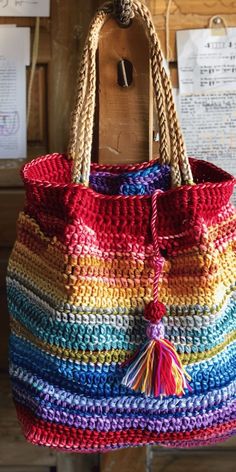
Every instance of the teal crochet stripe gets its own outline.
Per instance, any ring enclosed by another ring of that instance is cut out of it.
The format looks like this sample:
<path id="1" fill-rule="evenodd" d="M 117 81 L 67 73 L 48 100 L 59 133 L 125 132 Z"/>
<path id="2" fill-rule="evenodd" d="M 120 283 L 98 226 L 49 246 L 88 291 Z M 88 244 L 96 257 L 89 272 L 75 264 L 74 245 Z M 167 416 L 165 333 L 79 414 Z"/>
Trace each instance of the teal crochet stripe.
<path id="1" fill-rule="evenodd" d="M 145 323 L 136 316 L 133 327 L 124 328 L 122 327 L 118 329 L 108 324 L 89 325 L 62 322 L 54 320 L 39 307 L 28 300 L 28 298 L 15 290 L 10 296 L 9 306 L 9 310 L 13 317 L 29 330 L 32 334 L 48 344 L 70 349 L 75 350 L 91 350 L 120 349 L 135 350 L 138 345 L 145 340 Z M 189 346 L 192 346 L 192 352 L 194 352 L 194 346 L 198 346 L 198 352 L 203 352 L 212 348 L 224 342 L 225 336 L 236 329 L 236 300 L 231 298 L 221 314 L 210 326 L 194 327 L 192 329 L 188 327 L 167 326 L 165 334 L 166 338 L 177 345 L 178 353 L 189 352 Z M 131 337 L 134 342 L 128 342 Z"/>

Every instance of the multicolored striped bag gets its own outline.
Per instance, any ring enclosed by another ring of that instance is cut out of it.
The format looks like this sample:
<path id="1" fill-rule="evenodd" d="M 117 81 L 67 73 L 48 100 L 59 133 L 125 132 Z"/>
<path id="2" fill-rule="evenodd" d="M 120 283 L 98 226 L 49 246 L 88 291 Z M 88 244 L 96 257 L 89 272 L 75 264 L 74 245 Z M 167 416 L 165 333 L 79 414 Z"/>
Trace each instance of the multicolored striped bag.
<path id="1" fill-rule="evenodd" d="M 172 447 L 188 447 L 204 445 L 225 440 L 236 432 L 236 344 L 235 253 L 236 213 L 230 201 L 234 185 L 234 177 L 213 165 L 195 158 L 188 161 L 173 101 L 170 84 L 162 64 L 160 47 L 149 12 L 138 0 L 133 1 L 133 12 L 145 25 L 150 42 L 150 54 L 160 133 L 160 157 L 158 161 L 130 167 L 90 165 L 96 81 L 96 52 L 100 30 L 110 15 L 111 4 L 99 9 L 91 24 L 82 59 L 68 155 L 54 154 L 41 157 L 24 166 L 22 175 L 26 190 L 26 205 L 18 220 L 17 239 L 9 263 L 7 279 L 9 308 L 11 318 L 10 371 L 14 399 L 18 415 L 26 438 L 34 444 L 49 446 L 63 451 L 94 452 L 154 443 Z"/>

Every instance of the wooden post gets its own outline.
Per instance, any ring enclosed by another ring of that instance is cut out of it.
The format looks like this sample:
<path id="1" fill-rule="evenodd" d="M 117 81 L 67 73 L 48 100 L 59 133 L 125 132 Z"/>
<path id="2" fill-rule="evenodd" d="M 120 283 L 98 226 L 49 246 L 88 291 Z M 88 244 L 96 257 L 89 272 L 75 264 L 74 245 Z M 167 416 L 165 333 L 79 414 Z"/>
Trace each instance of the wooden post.
<path id="1" fill-rule="evenodd" d="M 149 144 L 153 130 L 150 122 L 150 110 L 152 106 L 150 86 L 149 47 L 144 28 L 137 19 L 133 20 L 131 26 L 127 28 L 121 28 L 114 19 L 110 19 L 105 25 L 102 31 L 99 45 L 98 64 L 98 78 L 99 82 L 98 101 L 98 121 L 99 163 L 117 164 L 142 162 L 150 159 Z M 133 82 L 129 87 L 123 88 L 118 85 L 117 63 L 122 59 L 128 59 L 133 64 Z"/>
<path id="2" fill-rule="evenodd" d="M 101 454 L 100 459 L 100 467 L 99 472 L 147 472 L 147 457 L 149 448 L 145 447 L 141 447 L 139 448 L 134 448 L 119 450 L 111 452 L 105 454 Z"/>
<path id="3" fill-rule="evenodd" d="M 58 453 L 57 457 L 57 461 L 56 472 L 99 472 L 99 456 L 96 454 L 63 454 Z"/>

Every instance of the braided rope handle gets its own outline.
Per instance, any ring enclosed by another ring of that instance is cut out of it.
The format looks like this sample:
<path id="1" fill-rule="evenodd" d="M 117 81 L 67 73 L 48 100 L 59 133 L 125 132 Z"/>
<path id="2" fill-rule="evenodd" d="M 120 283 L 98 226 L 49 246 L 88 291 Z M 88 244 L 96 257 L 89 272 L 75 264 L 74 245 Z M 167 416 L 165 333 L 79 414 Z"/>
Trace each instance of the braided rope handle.
<path id="1" fill-rule="evenodd" d="M 87 183 L 89 176 L 90 159 L 89 159 L 91 152 L 91 139 L 85 139 L 85 128 L 87 138 L 93 130 L 93 120 L 95 101 L 96 74 L 95 59 L 96 47 L 92 47 L 91 43 L 85 54 L 85 61 L 82 61 L 81 70 L 82 86 L 84 82 L 84 73 L 86 64 L 90 63 L 88 84 L 86 92 L 86 96 L 84 102 L 78 99 L 74 111 L 74 116 L 72 121 L 74 126 L 74 146 L 76 146 L 76 152 L 73 148 L 74 154 L 70 157 L 80 156 L 84 156 L 83 161 L 74 164 L 75 178 L 77 182 L 76 175 L 86 175 L 86 178 L 83 178 L 82 182 Z M 169 143 L 168 140 L 166 112 L 165 114 L 164 105 L 165 99 L 159 75 L 156 77 L 156 94 L 159 113 L 160 130 L 162 128 L 160 147 L 163 162 L 168 162 L 168 155 L 170 155 L 170 150 L 167 151 Z M 95 40 L 95 36 L 98 41 L 98 33 L 107 18 L 103 9 L 101 9 L 94 18 L 90 29 L 90 33 L 87 39 L 87 44 Z M 81 85 L 81 77 L 79 77 L 79 84 Z M 78 94 L 78 98 L 82 98 L 81 94 Z M 78 138 L 76 143 L 76 132 Z M 80 93 L 82 88 L 81 86 Z"/>
<path id="2" fill-rule="evenodd" d="M 114 15 L 121 26 L 127 26 L 130 24 L 130 20 L 133 18 L 134 14 L 132 6 L 132 0 L 113 0 L 114 8 Z"/>
<path id="3" fill-rule="evenodd" d="M 99 34 L 104 24 L 113 11 L 113 4 L 110 2 L 102 6 L 97 12 L 91 23 L 84 49 L 78 78 L 77 87 L 76 100 L 74 110 L 72 114 L 72 122 L 68 152 L 68 157 L 74 160 L 73 171 L 73 182 L 88 184 L 89 178 L 92 143 L 96 88 L 96 53 L 98 46 L 99 38 Z M 159 41 L 148 9 L 139 0 L 133 0 L 132 5 L 134 14 L 141 18 L 145 24 L 150 44 L 150 59 L 152 72 L 153 84 L 160 130 L 160 159 L 162 163 L 166 163 L 171 165 L 172 177 L 172 186 L 178 186 L 184 183 L 188 184 L 193 183 L 191 169 L 186 154 L 185 147 L 181 131 L 179 125 L 170 82 L 162 63 L 162 55 Z"/>

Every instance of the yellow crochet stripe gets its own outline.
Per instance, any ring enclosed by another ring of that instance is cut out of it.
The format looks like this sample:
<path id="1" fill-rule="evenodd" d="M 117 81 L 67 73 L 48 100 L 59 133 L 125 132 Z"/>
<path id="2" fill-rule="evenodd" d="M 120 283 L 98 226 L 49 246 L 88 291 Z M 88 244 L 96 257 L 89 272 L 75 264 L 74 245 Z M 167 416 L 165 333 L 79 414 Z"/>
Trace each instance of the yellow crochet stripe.
<path id="1" fill-rule="evenodd" d="M 35 292 L 40 296 L 45 298 L 45 294 L 53 306 L 59 306 L 64 303 L 69 303 L 70 305 L 91 307 L 92 308 L 115 308 L 119 307 L 128 309 L 135 308 L 143 308 L 153 297 L 152 293 L 152 288 L 126 289 L 115 289 L 104 287 L 95 287 L 95 289 L 89 285 L 80 287 L 80 292 L 69 296 L 65 291 L 57 289 L 57 286 L 50 283 L 43 277 L 28 277 L 27 274 L 20 274 L 20 266 L 12 272 L 9 269 L 9 275 L 16 279 L 30 290 Z M 215 293 L 198 290 L 196 294 L 191 294 L 191 288 L 188 295 L 184 294 L 176 298 L 172 292 L 160 291 L 160 300 L 167 305 L 194 305 L 198 304 L 212 306 L 216 304 L 219 308 L 213 311 L 219 311 L 230 293 L 234 290 L 233 286 L 228 288 L 223 285 L 216 287 Z"/>
<path id="2" fill-rule="evenodd" d="M 55 268 L 53 262 L 43 260 L 40 256 L 29 250 L 19 242 L 16 242 L 14 249 L 9 261 L 8 270 L 8 274 L 21 281 L 28 286 L 34 288 L 34 287 L 43 294 L 47 294 L 51 296 L 52 300 L 56 299 L 66 301 L 68 297 L 63 274 L 63 267 L 59 270 Z"/>
<path id="3" fill-rule="evenodd" d="M 21 283 L 26 286 L 31 290 L 36 291 L 39 296 L 45 297 L 45 293 L 54 307 L 66 303 L 77 306 L 85 306 L 93 308 L 114 308 L 118 307 L 130 309 L 138 307 L 142 309 L 153 297 L 153 293 L 152 286 L 148 287 L 128 288 L 108 287 L 97 280 L 93 283 L 85 281 L 79 286 L 71 286 L 70 291 L 67 285 L 59 285 L 53 277 L 46 279 L 51 274 L 31 274 L 29 277 L 29 271 L 21 271 L 22 263 L 11 264 L 8 271 L 9 275 L 15 278 Z M 168 287 L 163 287 L 160 283 L 160 300 L 167 305 L 194 305 L 198 304 L 211 306 L 216 304 L 221 308 L 225 300 L 233 288 L 228 287 L 223 284 L 214 287 L 214 285 L 207 290 L 202 288 L 189 286 L 187 292 L 181 291 L 175 296 L 176 290 L 172 290 Z"/>
<path id="4" fill-rule="evenodd" d="M 65 360 L 69 359 L 76 361 L 88 363 L 88 362 L 95 363 L 102 363 L 123 362 L 134 353 L 130 351 L 112 349 L 108 351 L 75 351 L 48 344 L 40 340 L 24 327 L 17 321 L 11 318 L 11 326 L 12 332 L 19 336 L 24 338 L 47 353 L 53 355 L 60 357 Z M 236 339 L 236 331 L 226 335 L 224 342 L 210 350 L 198 353 L 179 354 L 182 364 L 186 365 L 209 359 L 219 353 L 228 345 Z"/>
<path id="5" fill-rule="evenodd" d="M 75 275 L 68 275 L 65 271 L 68 267 L 63 263 L 58 271 L 58 264 L 54 269 L 53 260 L 49 262 L 48 254 L 43 258 L 31 251 L 22 244 L 17 242 L 9 263 L 9 273 L 20 276 L 43 293 L 48 289 L 52 296 L 77 305 L 81 304 L 99 307 L 114 307 L 119 303 L 123 307 L 139 306 L 149 301 L 152 297 L 153 278 L 145 278 L 145 275 L 136 273 L 136 277 L 124 281 L 128 287 L 122 287 L 122 278 L 107 277 L 105 282 L 99 277 L 80 276 L 79 280 Z M 229 286 L 234 283 L 234 276 L 236 269 L 233 263 L 234 259 L 231 246 L 227 252 L 219 255 L 218 266 L 222 268 L 214 273 L 215 275 L 197 277 L 187 276 L 179 276 L 172 277 L 165 274 L 160 284 L 160 297 L 162 302 L 170 304 L 205 304 L 209 306 L 221 303 Z"/>
<path id="6" fill-rule="evenodd" d="M 64 278 L 63 273 L 65 269 L 65 265 L 61 264 L 60 266 L 56 263 L 56 259 L 52 260 L 48 257 L 47 258 L 48 253 L 44 254 L 43 256 L 38 254 L 33 251 L 29 250 L 26 246 L 17 241 L 15 244 L 12 256 L 10 259 L 9 267 L 14 268 L 18 266 L 22 273 L 26 273 L 35 276 L 46 275 L 46 278 L 52 278 L 53 282 L 57 282 L 59 285 L 65 282 Z"/>

